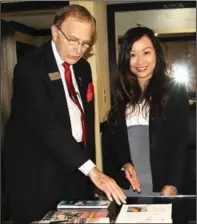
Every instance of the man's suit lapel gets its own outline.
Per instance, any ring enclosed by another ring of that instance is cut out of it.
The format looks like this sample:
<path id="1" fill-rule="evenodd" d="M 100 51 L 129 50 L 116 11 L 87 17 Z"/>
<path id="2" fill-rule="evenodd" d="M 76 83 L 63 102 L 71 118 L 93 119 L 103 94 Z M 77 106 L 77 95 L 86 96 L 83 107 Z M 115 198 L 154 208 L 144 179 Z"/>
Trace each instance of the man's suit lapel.
<path id="1" fill-rule="evenodd" d="M 76 63 L 73 67 L 74 73 L 78 87 L 81 97 L 84 108 L 85 108 L 86 102 L 87 104 L 86 97 L 86 90 L 87 84 L 84 78 L 86 77 L 84 77 L 82 78 L 81 74 L 83 74 L 83 66 L 81 69 L 80 63 Z M 51 73 L 59 72 L 58 67 L 56 63 L 55 57 L 54 56 L 52 50 L 51 42 L 50 42 L 45 46 L 46 50 L 46 56 L 47 68 L 48 74 Z M 59 84 L 59 90 L 64 97 L 65 97 L 65 95 L 63 85 L 61 79 L 55 81 L 51 81 Z M 66 102 L 66 97 L 65 100 Z"/>
<path id="2" fill-rule="evenodd" d="M 71 126 L 69 113 L 67 103 L 63 86 L 62 81 L 61 79 L 55 80 L 56 81 L 51 81 L 48 75 L 50 73 L 59 72 L 58 69 L 52 50 L 52 47 L 50 42 L 49 44 L 45 46 L 47 48 L 45 49 L 46 55 L 46 69 L 48 74 L 45 75 L 47 75 L 46 79 L 51 90 L 51 92 L 54 98 L 55 104 L 55 108 L 58 114 L 59 118 L 61 118 L 62 122 L 71 130 Z M 94 125 L 93 121 L 94 113 L 93 107 L 91 103 L 87 103 L 86 96 L 87 87 L 89 83 L 88 82 L 88 78 L 87 78 L 89 74 L 84 74 L 86 70 L 84 72 L 84 66 L 79 60 L 79 62 L 74 65 L 73 64 L 73 69 L 76 80 L 80 94 L 84 110 L 88 125 L 88 143 L 89 141 L 92 149 L 93 150 L 92 146 L 94 145 Z M 90 154 L 93 151 L 89 150 L 88 150 Z"/>
<path id="3" fill-rule="evenodd" d="M 50 79 L 50 74 L 59 73 L 59 76 L 60 74 L 53 52 L 52 51 L 51 41 L 49 43 L 45 45 L 46 59 L 46 67 L 47 75 L 46 79 L 49 87 L 53 96 L 54 100 L 54 104 L 56 105 L 56 110 L 58 110 L 58 115 L 63 118 L 61 120 L 71 127 L 69 114 L 67 102 L 64 90 L 62 81 L 60 76 L 60 78 L 55 80 Z"/>
<path id="4" fill-rule="evenodd" d="M 48 73 L 59 72 L 58 67 L 56 63 L 56 61 L 52 51 L 52 47 L 51 42 L 49 42 L 45 45 L 46 59 L 47 65 L 47 69 Z"/>

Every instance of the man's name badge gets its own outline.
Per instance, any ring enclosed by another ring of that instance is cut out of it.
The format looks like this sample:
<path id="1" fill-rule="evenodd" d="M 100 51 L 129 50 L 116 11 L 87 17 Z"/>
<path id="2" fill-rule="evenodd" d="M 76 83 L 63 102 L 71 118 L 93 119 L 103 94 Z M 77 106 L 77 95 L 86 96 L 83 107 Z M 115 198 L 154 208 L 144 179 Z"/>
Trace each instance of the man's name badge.
<path id="1" fill-rule="evenodd" d="M 54 72 L 52 73 L 48 73 L 50 80 L 52 81 L 61 79 L 60 73 L 58 72 Z"/>

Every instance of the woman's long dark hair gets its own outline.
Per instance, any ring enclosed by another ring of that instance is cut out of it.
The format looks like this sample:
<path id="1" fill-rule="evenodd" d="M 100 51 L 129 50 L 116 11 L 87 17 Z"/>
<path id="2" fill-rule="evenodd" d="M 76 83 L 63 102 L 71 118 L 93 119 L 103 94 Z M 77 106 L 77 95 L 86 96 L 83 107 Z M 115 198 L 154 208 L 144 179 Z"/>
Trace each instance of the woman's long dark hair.
<path id="1" fill-rule="evenodd" d="M 145 103 L 143 107 L 143 111 L 151 102 L 152 108 L 153 116 L 162 116 L 162 109 L 167 99 L 170 80 L 167 74 L 167 68 L 165 60 L 164 53 L 162 47 L 159 42 L 159 40 L 155 37 L 154 32 L 150 29 L 146 27 L 136 27 L 128 30 L 125 34 L 121 42 L 119 55 L 118 62 L 118 75 L 112 93 L 112 105 L 110 110 L 108 116 L 109 121 L 115 121 L 118 114 L 120 110 L 126 110 L 127 106 L 132 106 L 133 110 L 137 107 L 141 100 L 145 100 Z M 134 43 L 141 38 L 146 35 L 151 41 L 155 50 L 156 54 L 156 65 L 151 78 L 147 86 L 143 92 L 139 85 L 136 75 L 130 71 L 130 52 Z"/>

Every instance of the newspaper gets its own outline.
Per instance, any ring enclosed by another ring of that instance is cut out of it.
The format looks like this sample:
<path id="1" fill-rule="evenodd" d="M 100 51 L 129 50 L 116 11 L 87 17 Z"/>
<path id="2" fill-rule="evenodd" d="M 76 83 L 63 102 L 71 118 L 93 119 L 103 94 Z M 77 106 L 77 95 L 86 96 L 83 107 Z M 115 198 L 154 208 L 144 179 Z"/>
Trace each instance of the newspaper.
<path id="1" fill-rule="evenodd" d="M 126 204 L 128 205 L 123 205 L 118 216 L 116 220 L 116 223 L 172 223 L 172 204 Z"/>

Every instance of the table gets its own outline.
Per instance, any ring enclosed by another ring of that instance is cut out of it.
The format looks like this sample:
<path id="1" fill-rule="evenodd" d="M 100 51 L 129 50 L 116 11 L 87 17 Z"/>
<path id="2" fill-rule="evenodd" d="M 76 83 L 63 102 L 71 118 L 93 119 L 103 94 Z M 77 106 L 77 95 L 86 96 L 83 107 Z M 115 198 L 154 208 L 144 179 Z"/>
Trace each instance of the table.
<path id="1" fill-rule="evenodd" d="M 172 214 L 173 224 L 192 224 L 196 223 L 196 195 L 179 195 L 177 196 L 171 197 L 157 196 L 153 196 L 147 197 L 149 196 L 143 197 L 131 197 L 127 198 L 127 204 L 167 204 L 172 203 Z M 114 223 L 117 216 L 121 208 L 122 207 L 114 203 L 110 210 L 110 217 L 111 223 Z"/>

